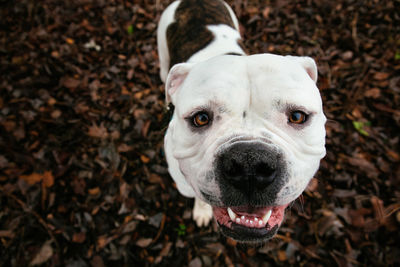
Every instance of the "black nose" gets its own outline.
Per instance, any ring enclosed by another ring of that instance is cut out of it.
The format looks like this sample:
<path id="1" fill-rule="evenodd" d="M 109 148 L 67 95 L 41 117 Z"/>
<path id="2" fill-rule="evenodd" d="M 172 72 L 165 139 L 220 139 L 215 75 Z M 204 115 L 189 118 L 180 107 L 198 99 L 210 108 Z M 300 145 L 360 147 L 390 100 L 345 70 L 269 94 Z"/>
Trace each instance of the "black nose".
<path id="1" fill-rule="evenodd" d="M 218 168 L 221 174 L 223 180 L 237 189 L 247 194 L 256 191 L 261 191 L 273 183 L 277 176 L 277 155 L 267 147 L 258 143 L 248 143 L 245 142 L 232 145 L 219 156 L 218 161 Z"/>

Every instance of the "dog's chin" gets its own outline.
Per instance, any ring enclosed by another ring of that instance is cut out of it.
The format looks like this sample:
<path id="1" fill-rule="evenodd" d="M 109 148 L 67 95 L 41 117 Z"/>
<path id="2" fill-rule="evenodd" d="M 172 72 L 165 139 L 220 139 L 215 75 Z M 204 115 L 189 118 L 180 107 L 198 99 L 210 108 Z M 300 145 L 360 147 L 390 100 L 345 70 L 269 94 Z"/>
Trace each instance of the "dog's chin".
<path id="1" fill-rule="evenodd" d="M 284 216 L 285 210 L 288 205 L 284 205 L 282 206 L 254 207 L 250 206 L 228 207 L 213 207 L 213 214 L 223 234 L 231 238 L 240 242 L 251 243 L 261 243 L 269 240 L 276 234 L 283 220 Z"/>

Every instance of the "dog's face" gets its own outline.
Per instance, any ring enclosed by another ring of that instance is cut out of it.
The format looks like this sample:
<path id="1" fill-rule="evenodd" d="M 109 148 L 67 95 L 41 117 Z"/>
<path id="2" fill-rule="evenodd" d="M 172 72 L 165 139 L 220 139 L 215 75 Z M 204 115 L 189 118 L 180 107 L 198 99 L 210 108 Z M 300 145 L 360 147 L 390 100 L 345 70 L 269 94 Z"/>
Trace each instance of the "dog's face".
<path id="1" fill-rule="evenodd" d="M 171 174 L 183 177 L 199 198 L 213 206 L 214 216 L 225 234 L 241 241 L 265 241 L 274 235 L 282 222 L 285 208 L 301 194 L 317 170 L 321 159 L 325 154 L 325 117 L 323 113 L 321 98 L 316 84 L 317 70 L 313 60 L 305 57 L 286 57 L 268 54 L 248 56 L 220 56 L 198 64 L 185 63 L 174 66 L 169 74 L 166 85 L 167 101 L 171 101 L 176 107 L 165 138 L 165 147 Z"/>

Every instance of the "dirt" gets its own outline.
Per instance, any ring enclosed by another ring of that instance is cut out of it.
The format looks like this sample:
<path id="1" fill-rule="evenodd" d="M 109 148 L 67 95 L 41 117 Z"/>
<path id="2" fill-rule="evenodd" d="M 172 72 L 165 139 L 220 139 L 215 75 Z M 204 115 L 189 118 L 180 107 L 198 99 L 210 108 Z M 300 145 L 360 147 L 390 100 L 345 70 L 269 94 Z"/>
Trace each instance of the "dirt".
<path id="1" fill-rule="evenodd" d="M 319 72 L 318 85 L 320 89 L 327 118 L 327 154 L 308 188 L 287 213 L 285 221 L 275 238 L 266 244 L 242 245 L 221 235 L 214 223 L 208 227 L 198 228 L 190 217 L 193 201 L 180 195 L 168 173 L 163 150 L 163 136 L 169 119 L 164 100 L 164 87 L 159 77 L 159 65 L 156 47 L 156 28 L 161 12 L 167 5 L 167 1 L 153 0 L 10 1 L 4 0 L 0 2 L 0 152 L 0 266 L 189 266 L 398 266 L 400 262 L 400 145 L 400 1 L 267 1 L 229 0 L 240 21 L 244 43 L 250 53 L 272 53 L 311 56 L 317 61 Z"/>

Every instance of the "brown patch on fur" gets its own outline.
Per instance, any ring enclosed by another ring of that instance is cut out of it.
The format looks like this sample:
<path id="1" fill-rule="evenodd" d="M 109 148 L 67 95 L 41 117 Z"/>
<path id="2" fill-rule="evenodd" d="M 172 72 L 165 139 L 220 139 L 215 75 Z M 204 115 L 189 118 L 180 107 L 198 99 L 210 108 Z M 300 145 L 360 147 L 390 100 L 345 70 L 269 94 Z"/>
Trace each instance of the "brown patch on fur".
<path id="1" fill-rule="evenodd" d="M 195 53 L 210 44 L 214 37 L 212 33 L 205 27 L 208 25 L 226 24 L 231 27 L 235 28 L 230 14 L 223 1 L 217 0 L 182 0 L 175 12 L 175 21 L 168 26 L 167 31 L 167 39 L 170 58 L 170 69 L 174 64 L 185 62 Z"/>

